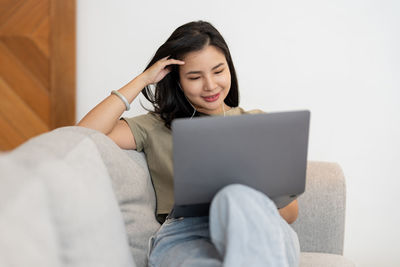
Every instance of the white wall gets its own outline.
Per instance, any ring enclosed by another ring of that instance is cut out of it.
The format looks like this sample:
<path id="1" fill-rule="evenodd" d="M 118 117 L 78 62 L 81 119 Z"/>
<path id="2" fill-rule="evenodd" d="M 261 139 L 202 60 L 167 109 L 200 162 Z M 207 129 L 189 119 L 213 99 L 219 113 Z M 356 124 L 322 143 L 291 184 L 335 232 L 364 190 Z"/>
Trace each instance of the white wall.
<path id="1" fill-rule="evenodd" d="M 395 0 L 357 0 L 251 1 L 213 0 L 191 1 L 137 1 L 85 0 L 78 2 L 78 95 L 78 120 L 114 89 L 118 89 L 143 70 L 157 49 L 178 26 L 189 21 L 201 19 L 212 22 L 222 33 L 230 47 L 238 74 L 241 91 L 241 104 L 245 109 L 260 108 L 267 111 L 288 110 L 306 108 L 312 111 L 309 159 L 314 160 L 334 161 L 341 164 L 347 179 L 347 204 L 345 246 L 345 255 L 361 266 L 400 266 L 399 240 L 400 236 L 399 194 L 400 164 L 400 2 Z M 136 115 L 144 112 L 136 100 L 131 111 L 125 115 Z"/>

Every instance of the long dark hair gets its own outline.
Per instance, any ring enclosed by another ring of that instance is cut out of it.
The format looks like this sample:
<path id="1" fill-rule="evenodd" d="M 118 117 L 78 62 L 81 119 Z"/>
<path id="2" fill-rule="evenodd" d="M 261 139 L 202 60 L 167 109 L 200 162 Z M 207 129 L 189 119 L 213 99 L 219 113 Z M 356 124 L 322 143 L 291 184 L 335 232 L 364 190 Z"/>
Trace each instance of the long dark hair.
<path id="1" fill-rule="evenodd" d="M 228 94 L 224 101 L 228 106 L 235 107 L 239 106 L 239 93 L 236 73 L 228 47 L 224 39 L 217 29 L 207 22 L 201 21 L 190 22 L 181 26 L 176 29 L 163 45 L 161 45 L 148 65 L 145 70 L 146 70 L 159 60 L 165 57 L 169 56 L 176 59 L 182 59 L 188 53 L 194 51 L 199 51 L 207 45 L 211 45 L 219 49 L 225 56 L 231 76 L 231 86 Z M 154 107 L 154 111 L 147 110 L 155 114 L 158 114 L 164 122 L 166 127 L 170 129 L 172 120 L 178 118 L 191 117 L 193 113 L 193 109 L 184 95 L 183 91 L 179 89 L 179 77 L 178 66 L 172 65 L 172 71 L 156 84 L 154 93 L 151 86 L 147 86 L 141 91 L 147 100 L 151 102 Z M 198 111 L 195 116 L 199 116 Z"/>

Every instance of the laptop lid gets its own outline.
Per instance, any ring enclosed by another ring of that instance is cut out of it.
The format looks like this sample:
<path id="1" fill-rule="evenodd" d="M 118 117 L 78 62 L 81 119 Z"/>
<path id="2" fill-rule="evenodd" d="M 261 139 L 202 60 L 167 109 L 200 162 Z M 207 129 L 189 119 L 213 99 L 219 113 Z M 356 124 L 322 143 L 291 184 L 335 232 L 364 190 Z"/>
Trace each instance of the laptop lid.
<path id="1" fill-rule="evenodd" d="M 261 114 L 249 114 L 229 117 L 215 116 L 187 119 L 177 119 L 172 122 L 173 144 L 174 190 L 175 203 L 174 210 L 174 216 L 199 216 L 208 212 L 208 207 L 215 194 L 226 185 L 237 183 L 246 185 L 256 189 L 268 195 L 275 203 L 279 209 L 287 205 L 305 190 L 310 111 L 292 111 Z"/>

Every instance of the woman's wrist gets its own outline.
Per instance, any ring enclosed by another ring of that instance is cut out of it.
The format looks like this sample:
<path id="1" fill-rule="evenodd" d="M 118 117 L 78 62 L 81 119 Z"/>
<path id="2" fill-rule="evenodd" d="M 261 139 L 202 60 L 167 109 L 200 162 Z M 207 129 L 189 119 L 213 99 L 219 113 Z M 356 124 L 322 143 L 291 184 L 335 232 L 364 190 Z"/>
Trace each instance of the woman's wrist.
<path id="1" fill-rule="evenodd" d="M 146 86 L 147 86 L 152 83 L 146 78 L 146 77 L 144 73 L 139 74 L 136 78 L 131 81 L 132 82 L 136 82 L 140 85 L 142 89 Z"/>
<path id="2" fill-rule="evenodd" d="M 139 75 L 124 86 L 118 90 L 118 91 L 126 97 L 129 103 L 132 103 L 133 101 L 140 93 L 147 84 L 146 83 L 142 77 L 138 77 L 141 75 Z"/>

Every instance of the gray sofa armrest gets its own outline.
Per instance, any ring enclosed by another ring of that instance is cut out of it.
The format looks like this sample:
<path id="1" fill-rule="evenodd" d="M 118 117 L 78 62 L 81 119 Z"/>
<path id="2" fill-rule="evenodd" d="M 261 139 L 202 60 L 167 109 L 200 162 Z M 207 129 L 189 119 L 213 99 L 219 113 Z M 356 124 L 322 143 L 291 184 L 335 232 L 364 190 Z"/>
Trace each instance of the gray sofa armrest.
<path id="1" fill-rule="evenodd" d="M 319 252 L 343 255 L 343 251 L 346 195 L 345 190 L 345 179 L 342 171 L 339 165 L 335 163 L 321 162 L 308 162 L 307 173 L 306 192 L 298 198 L 299 206 L 299 215 L 297 220 L 292 226 L 299 236 L 301 252 Z"/>
<path id="2" fill-rule="evenodd" d="M 107 169 L 108 174 L 111 180 L 113 190 L 121 212 L 125 224 L 126 232 L 131 250 L 136 266 L 147 266 L 147 259 L 148 241 L 151 235 L 155 233 L 160 226 L 155 217 L 156 202 L 155 195 L 147 165 L 145 155 L 134 150 L 122 150 L 109 138 L 100 132 L 82 127 L 73 126 L 71 127 L 63 127 L 53 131 L 70 140 L 78 136 L 84 136 L 90 139 L 95 145 Z"/>
<path id="3" fill-rule="evenodd" d="M 135 266 L 132 250 L 128 244 L 123 217 L 112 187 L 111 174 L 98 146 L 91 137 L 98 136 L 97 132 L 79 127 L 65 127 L 34 137 L 15 149 L 0 156 L 0 266 L 86 266 L 90 267 L 107 266 Z M 108 151 L 112 152 L 113 142 L 109 139 L 110 146 Z M 104 143 L 109 140 L 103 134 Z"/>

